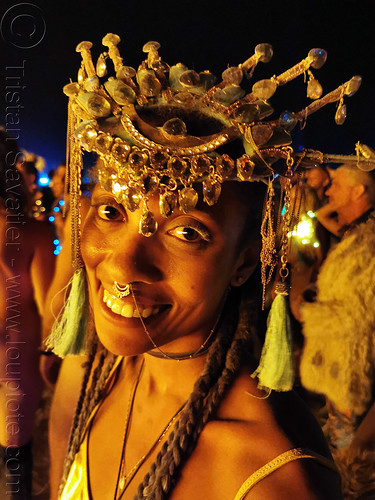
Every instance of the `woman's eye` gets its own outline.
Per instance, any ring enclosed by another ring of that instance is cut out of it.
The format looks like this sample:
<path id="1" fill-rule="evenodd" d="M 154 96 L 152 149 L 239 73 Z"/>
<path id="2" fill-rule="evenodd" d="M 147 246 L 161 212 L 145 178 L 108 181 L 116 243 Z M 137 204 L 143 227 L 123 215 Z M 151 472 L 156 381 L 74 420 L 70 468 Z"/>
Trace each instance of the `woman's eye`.
<path id="1" fill-rule="evenodd" d="M 168 231 L 168 234 L 186 242 L 191 242 L 195 243 L 202 242 L 209 242 L 211 238 L 210 233 L 203 227 L 180 226 Z"/>
<path id="2" fill-rule="evenodd" d="M 118 209 L 111 205 L 104 205 L 106 204 L 97 206 L 97 212 L 99 217 L 104 220 L 123 220 L 123 216 L 121 212 Z"/>

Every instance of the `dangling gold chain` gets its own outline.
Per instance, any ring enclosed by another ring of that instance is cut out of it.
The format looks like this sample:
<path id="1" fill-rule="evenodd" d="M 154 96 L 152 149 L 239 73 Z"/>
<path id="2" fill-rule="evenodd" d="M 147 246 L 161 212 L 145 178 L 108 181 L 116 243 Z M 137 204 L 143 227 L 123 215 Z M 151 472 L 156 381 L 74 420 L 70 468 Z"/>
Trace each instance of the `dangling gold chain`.
<path id="1" fill-rule="evenodd" d="M 285 177 L 284 203 L 284 207 L 285 211 L 283 217 L 282 229 L 281 242 L 281 258 L 280 256 L 281 267 L 279 271 L 280 276 L 283 283 L 289 274 L 289 271 L 287 267 L 288 257 L 288 252 L 289 242 L 288 233 L 290 228 L 291 216 L 290 197 L 292 185 L 291 178 L 293 173 L 292 169 L 294 161 L 292 156 L 293 150 L 289 147 L 285 148 L 288 155 L 286 161 L 287 167 L 287 171 Z"/>
<path id="2" fill-rule="evenodd" d="M 277 263 L 276 248 L 275 244 L 276 236 L 274 225 L 274 196 L 273 179 L 269 180 L 265 209 L 261 227 L 262 247 L 260 255 L 261 265 L 261 279 L 263 288 L 262 301 L 262 307 L 264 310 L 266 287 L 271 280 L 273 272 Z"/>

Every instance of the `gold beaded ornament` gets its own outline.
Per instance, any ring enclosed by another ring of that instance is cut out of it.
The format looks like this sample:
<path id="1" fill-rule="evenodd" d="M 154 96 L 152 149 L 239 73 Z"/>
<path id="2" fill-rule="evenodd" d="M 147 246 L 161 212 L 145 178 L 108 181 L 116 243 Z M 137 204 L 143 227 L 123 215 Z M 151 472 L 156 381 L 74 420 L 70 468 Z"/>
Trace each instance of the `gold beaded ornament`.
<path id="1" fill-rule="evenodd" d="M 69 96 L 70 129 L 68 138 L 71 176 L 72 181 L 79 182 L 81 176 L 73 171 L 81 168 L 81 149 L 96 152 L 102 161 L 99 170 L 99 180 L 102 187 L 110 192 L 131 211 L 142 208 L 139 232 L 145 236 L 151 236 L 157 229 L 157 223 L 147 204 L 149 196 L 158 191 L 161 216 L 168 217 L 177 207 L 186 214 L 194 209 L 198 201 L 198 194 L 194 187 L 195 182 L 202 183 L 203 201 L 209 205 L 215 204 L 220 196 L 222 182 L 227 180 L 252 181 L 274 177 L 273 163 L 278 159 L 289 157 L 286 148 L 292 141 L 290 133 L 297 123 L 304 124 L 307 117 L 328 103 L 339 101 L 342 108 L 343 97 L 353 95 L 360 86 L 361 78 L 356 76 L 322 98 L 322 87 L 313 76 L 310 68 L 319 69 L 326 61 L 326 52 L 321 49 L 311 49 L 306 58 L 280 75 L 256 82 L 247 96 L 240 85 L 244 77 L 251 78 L 257 64 L 269 62 L 273 54 L 271 45 L 264 43 L 257 45 L 253 55 L 237 66 L 227 68 L 222 74 L 222 80 L 217 83 L 215 76 L 208 71 L 197 73 L 180 63 L 170 66 L 160 59 L 158 42 L 147 42 L 142 49 L 148 55 L 137 70 L 124 64 L 118 49 L 120 37 L 108 33 L 101 42 L 108 49 L 100 55 L 95 67 L 90 52 L 91 42 L 81 42 L 76 49 L 82 55 L 82 64 L 78 74 L 78 81 L 64 86 L 64 93 Z M 315 100 L 303 110 L 296 113 L 286 111 L 277 119 L 266 121 L 273 111 L 268 102 L 278 87 L 307 72 L 309 77 L 307 88 L 308 97 Z M 227 154 L 220 154 L 220 148 L 236 139 L 242 139 L 245 152 L 240 158 L 232 158 Z M 202 136 L 195 133 L 193 122 L 203 116 L 212 125 L 209 135 Z M 109 61 L 113 67 L 115 76 L 106 77 Z M 79 195 L 79 189 L 72 190 Z"/>

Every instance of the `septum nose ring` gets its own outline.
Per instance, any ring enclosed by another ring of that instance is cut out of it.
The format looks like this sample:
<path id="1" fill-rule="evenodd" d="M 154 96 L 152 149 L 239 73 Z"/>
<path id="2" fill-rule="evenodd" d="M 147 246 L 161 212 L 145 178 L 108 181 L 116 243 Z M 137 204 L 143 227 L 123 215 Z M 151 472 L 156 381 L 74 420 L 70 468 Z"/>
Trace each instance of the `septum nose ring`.
<path id="1" fill-rule="evenodd" d="M 131 291 L 131 284 L 121 285 L 116 281 L 114 281 L 112 288 L 113 291 L 115 296 L 120 299 L 130 295 Z"/>

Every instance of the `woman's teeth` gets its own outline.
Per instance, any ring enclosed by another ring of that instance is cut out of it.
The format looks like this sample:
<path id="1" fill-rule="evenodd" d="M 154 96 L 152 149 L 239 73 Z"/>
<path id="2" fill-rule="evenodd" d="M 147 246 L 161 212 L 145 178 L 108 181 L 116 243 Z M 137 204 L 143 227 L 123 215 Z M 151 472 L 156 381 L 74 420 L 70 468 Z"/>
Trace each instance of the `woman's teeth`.
<path id="1" fill-rule="evenodd" d="M 127 318 L 138 317 L 143 316 L 141 317 L 145 319 L 158 313 L 160 308 L 158 307 L 150 307 L 144 308 L 141 304 L 137 307 L 133 304 L 128 303 L 124 304 L 122 301 L 111 294 L 104 288 L 103 298 L 103 302 L 111 309 L 113 313 L 120 315 Z"/>

